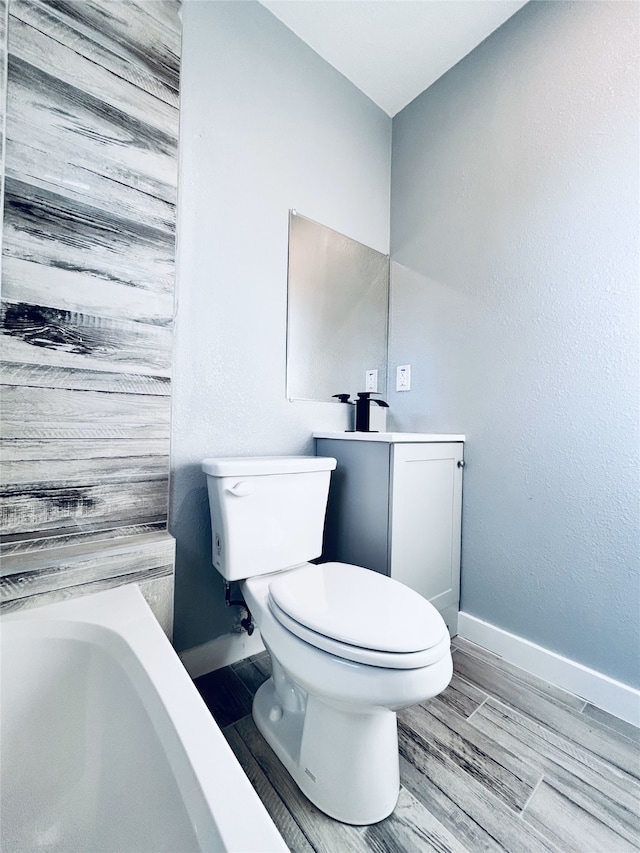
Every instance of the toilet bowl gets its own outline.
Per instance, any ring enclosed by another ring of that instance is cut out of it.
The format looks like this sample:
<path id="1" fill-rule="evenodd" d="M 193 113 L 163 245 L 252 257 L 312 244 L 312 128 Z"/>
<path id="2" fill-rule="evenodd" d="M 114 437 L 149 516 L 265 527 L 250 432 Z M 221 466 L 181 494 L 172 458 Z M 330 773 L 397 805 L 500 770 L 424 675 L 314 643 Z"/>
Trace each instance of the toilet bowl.
<path id="1" fill-rule="evenodd" d="M 399 791 L 399 767 L 395 711 L 440 693 L 451 680 L 452 668 L 448 631 L 434 608 L 428 629 L 437 640 L 431 648 L 421 651 L 431 662 L 409 668 L 407 657 L 417 657 L 421 652 L 394 652 L 364 648 L 333 640 L 298 623 L 295 633 L 283 624 L 274 609 L 270 588 L 287 581 L 292 576 L 335 569 L 335 578 L 342 568 L 374 578 L 389 582 L 389 587 L 405 590 L 400 584 L 357 567 L 336 564 L 310 565 L 243 581 L 242 591 L 272 659 L 274 677 L 260 687 L 254 699 L 253 715 L 258 728 L 305 795 L 325 813 L 348 824 L 372 824 L 388 816 L 395 806 Z M 399 611 L 408 619 L 425 614 L 427 602 L 418 596 L 418 613 Z M 352 660 L 360 655 L 380 660 L 378 664 Z M 397 667 L 390 666 L 392 656 L 398 657 Z M 296 635 L 307 630 L 306 640 Z M 385 600 L 393 607 L 393 595 Z M 335 643 L 334 653 L 328 650 Z"/>
<path id="2" fill-rule="evenodd" d="M 443 618 L 427 600 L 398 582 L 363 568 L 339 563 L 313 564 L 307 561 L 319 555 L 330 472 L 336 460 L 313 457 L 279 457 L 253 460 L 205 460 L 202 467 L 208 475 L 215 565 L 227 580 L 240 580 L 243 595 L 272 660 L 272 677 L 257 690 L 252 711 L 257 726 L 301 791 L 323 812 L 347 824 L 372 824 L 388 816 L 394 809 L 399 791 L 399 765 L 395 711 L 439 694 L 448 685 L 452 672 L 449 638 Z M 274 568 L 283 553 L 308 555 L 302 561 Z M 310 507 L 322 510 L 314 525 L 306 515 Z M 302 537 L 297 517 L 305 514 Z"/>

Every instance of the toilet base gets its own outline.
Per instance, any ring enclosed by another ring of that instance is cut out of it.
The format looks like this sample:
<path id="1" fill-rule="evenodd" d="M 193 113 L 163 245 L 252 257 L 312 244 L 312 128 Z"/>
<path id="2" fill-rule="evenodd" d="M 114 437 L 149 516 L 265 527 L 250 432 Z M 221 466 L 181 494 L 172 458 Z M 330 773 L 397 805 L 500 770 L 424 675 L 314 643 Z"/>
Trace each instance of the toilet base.
<path id="1" fill-rule="evenodd" d="M 322 811 L 331 817 L 348 824 L 365 825 L 375 823 L 389 816 L 395 807 L 399 793 L 399 767 L 396 713 L 386 708 L 352 708 L 335 704 L 309 694 L 297 709 L 287 709 L 279 699 L 271 677 L 257 690 L 253 705 L 253 717 L 258 728 L 302 792 Z"/>

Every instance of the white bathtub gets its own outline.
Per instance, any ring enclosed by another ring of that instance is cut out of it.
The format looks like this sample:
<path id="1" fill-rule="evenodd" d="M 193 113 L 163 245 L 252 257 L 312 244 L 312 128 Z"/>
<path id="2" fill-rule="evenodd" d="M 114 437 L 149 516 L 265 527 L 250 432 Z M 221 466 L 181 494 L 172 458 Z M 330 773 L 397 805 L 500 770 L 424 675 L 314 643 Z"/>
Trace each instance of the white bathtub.
<path id="1" fill-rule="evenodd" d="M 1 628 L 0 696 L 2 711 L 1 746 L 1 848 L 4 853 L 16 851 L 103 851 L 107 853 L 185 853 L 189 851 L 259 852 L 288 850 L 137 587 L 131 585 L 3 617 Z"/>

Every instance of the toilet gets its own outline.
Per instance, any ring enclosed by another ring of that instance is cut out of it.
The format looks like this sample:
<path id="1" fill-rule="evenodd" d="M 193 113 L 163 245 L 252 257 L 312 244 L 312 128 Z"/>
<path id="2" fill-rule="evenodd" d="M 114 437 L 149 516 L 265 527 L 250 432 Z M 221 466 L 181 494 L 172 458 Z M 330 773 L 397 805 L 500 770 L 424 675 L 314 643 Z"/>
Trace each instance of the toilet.
<path id="1" fill-rule="evenodd" d="M 308 562 L 321 554 L 324 522 L 331 472 L 336 466 L 335 458 L 302 457 L 208 458 L 201 463 L 207 479 L 212 526 L 212 563 L 227 582 L 240 581 L 243 596 L 272 660 L 272 676 L 255 693 L 252 714 L 258 728 L 303 793 L 324 813 L 347 824 L 366 825 L 381 821 L 393 811 L 400 793 L 396 711 L 437 695 L 447 687 L 453 671 L 449 637 L 443 618 L 425 598 L 397 581 L 361 567 L 335 562 L 316 564 Z"/>

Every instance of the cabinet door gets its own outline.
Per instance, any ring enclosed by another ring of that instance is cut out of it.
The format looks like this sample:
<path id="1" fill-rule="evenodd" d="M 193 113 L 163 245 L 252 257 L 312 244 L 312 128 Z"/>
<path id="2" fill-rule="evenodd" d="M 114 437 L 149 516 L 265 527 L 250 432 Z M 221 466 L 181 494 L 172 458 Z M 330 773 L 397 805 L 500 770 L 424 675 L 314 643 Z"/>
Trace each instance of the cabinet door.
<path id="1" fill-rule="evenodd" d="M 390 515 L 391 519 L 390 554 L 391 576 L 412 588 L 428 599 L 440 610 L 458 603 L 460 582 L 460 555 L 462 468 L 457 465 L 463 454 L 463 443 L 436 444 L 395 444 L 393 448 L 391 501 Z"/>

